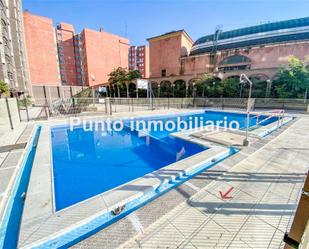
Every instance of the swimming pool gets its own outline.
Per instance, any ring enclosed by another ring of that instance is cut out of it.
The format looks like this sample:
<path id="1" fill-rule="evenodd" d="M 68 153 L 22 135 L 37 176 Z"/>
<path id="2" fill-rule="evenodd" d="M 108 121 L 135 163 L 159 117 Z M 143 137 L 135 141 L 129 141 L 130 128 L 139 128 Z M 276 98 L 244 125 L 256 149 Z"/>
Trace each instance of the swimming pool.
<path id="1" fill-rule="evenodd" d="M 107 191 L 173 163 L 208 149 L 207 147 L 196 144 L 170 136 L 170 134 L 177 131 L 177 129 L 166 130 L 166 129 L 158 131 L 150 128 L 147 133 L 131 129 L 129 121 L 125 121 L 125 127 L 120 131 L 112 131 L 104 132 L 94 129 L 86 131 L 81 127 L 76 127 L 71 131 L 68 126 L 56 127 L 51 129 L 55 205 L 56 211 L 69 207 L 77 203 Z M 212 112 L 208 111 L 193 114 L 189 114 L 140 118 L 136 120 L 160 120 L 164 123 L 169 122 L 175 122 L 179 117 L 185 122 L 189 122 L 194 118 L 203 118 L 204 121 L 219 121 L 225 119 L 228 124 L 236 120 L 239 124 L 239 128 L 244 128 L 246 123 L 246 115 L 226 112 Z M 276 118 L 271 118 L 260 125 L 266 125 L 276 120 Z M 250 120 L 250 126 L 256 125 L 256 120 L 253 116 Z M 192 122 L 192 129 L 203 124 Z"/>

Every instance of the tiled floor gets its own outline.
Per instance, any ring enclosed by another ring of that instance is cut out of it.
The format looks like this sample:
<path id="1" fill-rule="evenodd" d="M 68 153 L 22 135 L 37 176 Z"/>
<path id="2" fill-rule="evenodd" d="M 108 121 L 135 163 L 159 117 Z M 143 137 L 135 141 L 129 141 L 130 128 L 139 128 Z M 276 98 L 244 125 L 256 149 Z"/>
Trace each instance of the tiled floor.
<path id="1" fill-rule="evenodd" d="M 4 197 L 6 193 L 10 187 L 9 184 L 12 178 L 16 175 L 14 171 L 16 170 L 19 162 L 23 154 L 23 149 L 15 149 L 11 150 L 5 151 L 0 152 L 0 210 L 0 218 L 2 218 L 3 210 L 4 202 L 5 198 Z M 9 146 L 27 142 L 31 135 L 32 130 L 34 126 L 31 124 L 27 125 L 23 124 L 13 131 L 9 131 L 4 135 L 0 137 L 1 145 L 5 146 Z"/>
<path id="2" fill-rule="evenodd" d="M 174 189 L 134 212 L 128 216 L 113 224 L 74 246 L 74 248 L 116 248 L 137 234 L 143 234 L 149 237 L 153 244 L 150 248 L 168 248 L 170 241 L 178 241 L 177 236 L 182 236 L 180 241 L 184 240 L 182 233 L 190 233 L 190 229 L 196 225 L 201 215 L 206 217 L 208 213 L 197 211 L 191 208 L 187 215 L 181 216 L 194 219 L 191 221 L 187 220 L 185 226 L 186 230 L 181 230 L 179 235 L 177 231 L 175 235 L 165 236 L 165 232 L 159 232 L 158 237 L 164 239 L 158 244 L 151 239 L 153 234 L 148 232 L 152 225 L 158 228 L 158 233 L 162 228 L 157 225 L 164 221 L 164 216 L 173 213 L 174 207 L 181 208 L 188 199 L 198 192 L 202 194 L 205 190 L 198 191 L 204 188 L 213 180 L 218 179 L 219 182 L 226 181 L 229 185 L 235 181 L 246 181 L 246 178 L 251 177 L 250 185 L 255 182 L 265 183 L 264 189 L 268 182 L 272 182 L 276 174 L 266 174 L 255 172 L 239 171 L 228 173 L 227 170 L 239 163 L 250 155 L 255 152 L 290 127 L 287 126 L 269 135 L 262 140 L 257 141 L 233 156 L 216 165 L 216 166 L 196 176 L 180 186 Z M 138 236 L 133 239 L 130 245 L 134 247 L 148 248 L 142 242 L 148 239 L 140 241 Z M 218 200 L 211 205 L 208 204 L 208 208 L 214 212 L 221 200 L 216 196 L 212 197 Z M 229 219 L 235 212 L 235 216 L 239 217 L 236 211 L 240 209 L 240 205 L 229 210 Z M 185 243 L 184 248 L 196 248 L 191 243 Z M 295 176 L 297 181 L 302 182 L 303 178 L 303 173 L 299 176 Z M 258 194 L 262 194 L 263 185 L 260 184 L 261 190 L 254 190 Z M 284 176 L 281 181 L 289 181 L 289 176 Z M 248 212 L 248 204 L 245 207 L 242 202 L 243 210 Z M 219 178 L 225 172 L 225 179 Z M 180 216 L 181 212 L 175 214 Z M 168 222 L 166 225 L 170 226 Z M 194 218 L 195 214 L 197 218 Z M 174 248 L 172 245 L 170 248 Z"/>
<path id="3" fill-rule="evenodd" d="M 296 207 L 298 199 L 309 164 L 309 151 L 308 147 L 309 135 L 305 128 L 309 126 L 309 118 L 301 118 L 292 127 L 261 149 L 257 151 L 235 166 L 227 173 L 223 175 L 201 190 L 189 200 L 171 211 L 129 242 L 123 248 L 255 248 L 280 248 L 282 244 L 282 239 L 289 226 Z M 227 191 L 230 187 L 234 187 L 230 194 L 231 199 L 222 200 L 218 191 Z"/>

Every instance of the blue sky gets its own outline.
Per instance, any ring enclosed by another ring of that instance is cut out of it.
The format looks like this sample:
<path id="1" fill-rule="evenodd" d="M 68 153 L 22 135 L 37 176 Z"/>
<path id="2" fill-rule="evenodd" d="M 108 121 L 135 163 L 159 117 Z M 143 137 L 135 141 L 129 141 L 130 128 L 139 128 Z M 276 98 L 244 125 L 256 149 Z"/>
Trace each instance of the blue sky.
<path id="1" fill-rule="evenodd" d="M 109 32 L 128 37 L 133 45 L 138 45 L 147 44 L 147 38 L 165 33 L 174 30 L 185 29 L 194 41 L 204 35 L 213 33 L 217 25 L 223 25 L 223 31 L 274 21 L 277 21 L 308 16 L 309 4 L 309 0 L 200 0 L 113 0 L 23 0 L 23 9 L 27 9 L 34 14 L 45 16 L 53 19 L 54 23 L 61 22 L 67 22 L 73 24 L 78 32 L 85 27 L 93 29 L 98 29 L 100 27 Z"/>

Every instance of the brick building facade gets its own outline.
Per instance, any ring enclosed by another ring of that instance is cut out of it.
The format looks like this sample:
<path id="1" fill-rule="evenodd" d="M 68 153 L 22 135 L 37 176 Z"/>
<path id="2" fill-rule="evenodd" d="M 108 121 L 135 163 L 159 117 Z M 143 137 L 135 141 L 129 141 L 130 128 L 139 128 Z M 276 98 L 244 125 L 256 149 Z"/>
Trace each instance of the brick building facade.
<path id="1" fill-rule="evenodd" d="M 129 63 L 129 71 L 138 70 L 142 78 L 148 78 L 149 76 L 149 47 L 147 46 L 131 46 L 129 50 L 129 59 L 128 57 Z"/>
<path id="2" fill-rule="evenodd" d="M 55 34 L 53 26 L 52 19 L 40 16 L 34 15 L 27 11 L 24 14 L 24 25 L 26 45 L 27 55 L 29 67 L 31 81 L 32 85 L 60 85 L 60 79 L 57 50 Z"/>
<path id="3" fill-rule="evenodd" d="M 52 20 L 48 18 L 34 15 L 28 12 L 24 12 L 24 21 L 27 51 L 32 85 L 58 85 L 81 86 L 89 86 L 102 85 L 108 82 L 108 74 L 114 69 L 120 67 L 128 69 L 128 60 L 129 40 L 125 38 L 106 32 L 101 29 L 98 31 L 88 29 L 84 29 L 80 34 L 76 33 L 73 25 L 66 23 L 59 23 L 54 29 Z"/>
<path id="4" fill-rule="evenodd" d="M 98 31 L 88 29 L 84 29 L 81 33 L 82 44 L 83 48 L 83 59 L 82 59 L 84 67 L 85 83 L 90 86 L 107 84 L 109 76 L 108 75 L 112 70 L 116 68 L 121 67 L 128 69 L 128 58 L 129 40 L 125 38 L 106 32 L 101 29 Z"/>
<path id="5" fill-rule="evenodd" d="M 242 73 L 246 73 L 248 76 L 261 78 L 265 80 L 272 80 L 280 67 L 287 64 L 289 56 L 293 55 L 301 59 L 304 59 L 309 56 L 309 18 L 302 18 L 292 20 L 277 22 L 229 31 L 223 32 L 219 30 L 217 35 L 213 34 L 202 37 L 195 42 L 193 42 L 184 30 L 175 31 L 148 39 L 150 52 L 150 78 L 152 82 L 159 85 L 164 82 L 172 84 L 180 81 L 185 82 L 187 86 L 193 83 L 203 75 L 209 73 L 221 79 L 232 77 L 238 77 Z"/>
<path id="6" fill-rule="evenodd" d="M 83 81 L 82 58 L 81 44 L 80 39 L 80 35 L 76 34 L 73 25 L 65 23 L 59 23 L 56 27 L 57 47 L 58 51 L 59 65 L 61 81 L 61 85 L 83 85 Z"/>

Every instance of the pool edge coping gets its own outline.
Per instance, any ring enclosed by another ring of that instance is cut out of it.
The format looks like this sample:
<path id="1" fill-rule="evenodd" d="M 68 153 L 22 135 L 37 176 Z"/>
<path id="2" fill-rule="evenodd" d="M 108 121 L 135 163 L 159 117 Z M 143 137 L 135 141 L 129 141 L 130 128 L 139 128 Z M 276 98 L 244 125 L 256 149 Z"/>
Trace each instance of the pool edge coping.
<path id="1" fill-rule="evenodd" d="M 0 216 L 1 214 L 0 233 L 0 244 L 1 246 L 5 239 L 5 235 L 7 228 L 7 223 L 10 218 L 11 212 L 13 208 L 14 202 L 19 186 L 20 182 L 22 179 L 24 173 L 28 158 L 34 146 L 36 146 L 35 141 L 37 133 L 39 136 L 40 128 L 42 126 L 34 124 L 32 128 L 30 133 L 28 137 L 27 144 L 19 158 L 17 165 L 9 182 L 3 198 L 1 207 L 1 211 Z"/>

